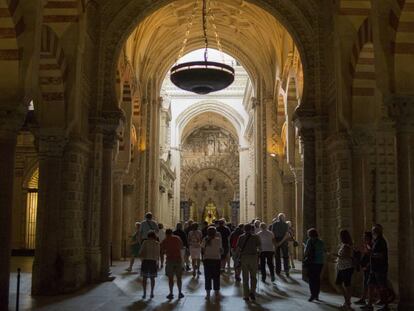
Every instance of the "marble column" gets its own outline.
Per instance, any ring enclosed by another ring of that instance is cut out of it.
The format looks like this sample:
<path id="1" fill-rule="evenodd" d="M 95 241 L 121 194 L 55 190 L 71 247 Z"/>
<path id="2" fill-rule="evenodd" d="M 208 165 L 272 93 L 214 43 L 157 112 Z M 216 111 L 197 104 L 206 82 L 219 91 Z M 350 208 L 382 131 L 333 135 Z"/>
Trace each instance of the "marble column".
<path id="1" fill-rule="evenodd" d="M 1 170 L 0 179 L 0 250 L 0 310 L 8 310 L 9 282 L 10 268 L 11 234 L 12 211 L 13 197 L 13 188 L 15 153 L 17 132 L 23 120 L 15 115 L 11 115 L 10 111 L 0 110 L 0 172 Z"/>
<path id="2" fill-rule="evenodd" d="M 112 185 L 113 175 L 112 168 L 113 170 L 113 152 L 118 139 L 114 128 L 104 130 L 103 140 L 102 169 L 101 216 L 100 220 L 101 224 L 100 229 L 101 262 L 101 280 L 110 280 L 110 261 L 112 237 L 112 205 L 113 189 Z"/>
<path id="3" fill-rule="evenodd" d="M 60 213 L 62 205 L 62 162 L 64 149 L 67 143 L 67 138 L 61 131 L 43 130 L 37 137 L 38 145 L 39 167 L 39 185 L 37 214 L 36 237 L 36 251 L 33 266 L 32 289 L 32 294 L 37 295 L 46 295 L 57 294 L 63 291 L 61 287 L 64 276 L 63 264 L 64 260 L 59 252 L 61 247 L 60 240 L 63 236 L 62 224 L 60 222 Z"/>
<path id="4" fill-rule="evenodd" d="M 122 247 L 123 215 L 123 181 L 122 183 L 123 176 L 123 172 L 116 171 L 113 175 L 113 183 L 112 187 L 113 191 L 112 220 L 112 254 L 114 260 L 120 260 L 122 256 Z"/>
<path id="5" fill-rule="evenodd" d="M 399 293 L 400 297 L 399 310 L 414 310 L 414 269 L 413 265 L 414 259 L 414 245 L 413 241 L 414 233 L 414 96 L 393 96 L 389 101 L 390 114 L 395 119 L 396 125 L 397 166 L 398 178 L 399 223 L 398 245 L 399 253 Z"/>

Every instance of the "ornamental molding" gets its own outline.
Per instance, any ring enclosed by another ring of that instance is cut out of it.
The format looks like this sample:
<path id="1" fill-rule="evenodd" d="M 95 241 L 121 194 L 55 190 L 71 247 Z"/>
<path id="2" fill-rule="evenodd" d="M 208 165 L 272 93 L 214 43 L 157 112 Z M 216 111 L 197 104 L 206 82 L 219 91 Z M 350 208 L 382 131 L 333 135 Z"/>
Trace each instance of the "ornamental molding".
<path id="1" fill-rule="evenodd" d="M 388 107 L 388 111 L 390 116 L 395 122 L 397 130 L 402 131 L 414 131 L 414 95 L 391 95 L 386 100 L 386 104 Z"/>
<path id="2" fill-rule="evenodd" d="M 68 142 L 68 138 L 64 131 L 60 129 L 41 129 L 36 137 L 36 140 L 38 148 L 39 157 L 62 157 L 63 153 Z"/>

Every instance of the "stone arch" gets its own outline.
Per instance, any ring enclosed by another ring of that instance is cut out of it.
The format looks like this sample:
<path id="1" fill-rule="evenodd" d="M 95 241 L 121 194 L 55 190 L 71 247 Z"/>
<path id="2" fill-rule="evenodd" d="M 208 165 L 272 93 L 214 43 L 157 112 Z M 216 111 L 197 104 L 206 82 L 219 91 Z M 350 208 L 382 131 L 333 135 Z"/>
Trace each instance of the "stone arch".
<path id="1" fill-rule="evenodd" d="M 146 7 L 136 1 L 130 1 L 117 10 L 116 10 L 108 4 L 102 8 L 103 19 L 103 23 L 106 27 L 105 36 L 101 41 L 102 53 L 99 76 L 104 77 L 99 86 L 100 92 L 97 104 L 102 105 L 104 97 L 114 97 L 113 90 L 113 81 L 111 77 L 115 77 L 115 65 L 124 42 L 131 31 L 139 22 L 159 8 L 171 2 L 166 0 L 149 3 Z M 298 47 L 302 57 L 305 78 L 306 82 L 304 88 L 304 101 L 311 108 L 315 108 L 316 100 L 316 91 L 314 87 L 316 72 L 315 60 L 318 49 L 316 45 L 314 24 L 316 19 L 315 16 L 316 12 L 314 4 L 309 1 L 301 1 L 297 3 L 287 2 L 282 2 L 272 5 L 265 1 L 257 0 L 253 1 L 248 1 L 257 5 L 278 19 L 292 35 Z"/>
<path id="2" fill-rule="evenodd" d="M 214 170 L 218 171 L 231 181 L 231 183 L 234 188 L 235 196 L 237 196 L 239 182 L 237 177 L 232 175 L 234 175 L 231 171 L 224 167 L 218 167 L 214 165 L 210 165 L 214 163 L 210 163 L 209 165 L 205 165 L 197 167 L 193 167 L 190 171 L 184 173 L 181 182 L 182 188 L 185 192 L 187 188 L 189 183 L 193 177 L 201 172 L 208 170 Z M 183 197 L 188 193 L 184 192 L 182 193 Z"/>
<path id="3" fill-rule="evenodd" d="M 414 70 L 414 29 L 412 21 L 412 15 L 414 4 L 414 0 L 399 0 L 397 3 L 396 9 L 390 12 L 390 26 L 394 35 L 394 39 L 391 45 L 391 50 L 394 56 L 394 91 L 400 93 L 412 93 L 414 86 L 414 79 L 412 79 L 412 74 Z"/>
<path id="4" fill-rule="evenodd" d="M 20 79 L 20 64 L 22 57 L 22 51 L 19 44 L 20 38 L 24 31 L 25 27 L 18 0 L 14 1 L 0 0 L 0 22 L 2 26 L 0 33 L 0 66 L 3 72 L 7 72 L 7 75 L 3 75 L 0 78 L 0 92 L 1 96 L 10 99 L 20 95 L 19 93 Z"/>
<path id="5" fill-rule="evenodd" d="M 240 142 L 241 137 L 244 135 L 245 120 L 244 120 L 243 116 L 230 106 L 222 102 L 215 100 L 204 100 L 196 103 L 192 105 L 185 110 L 177 117 L 176 122 L 176 134 L 175 136 L 176 140 L 173 144 L 179 145 L 182 135 L 182 131 L 191 120 L 195 117 L 201 114 L 208 112 L 213 112 L 221 115 L 225 117 L 234 127 L 238 136 Z"/>
<path id="6" fill-rule="evenodd" d="M 39 84 L 41 101 L 40 101 L 38 119 L 40 123 L 43 123 L 48 126 L 55 125 L 61 126 L 66 123 L 66 117 L 65 112 L 66 108 L 65 103 L 65 91 L 67 72 L 67 67 L 65 55 L 57 36 L 49 26 L 43 24 L 41 34 L 41 42 L 39 68 Z"/>
<path id="7" fill-rule="evenodd" d="M 350 68 L 352 80 L 352 87 L 351 89 L 352 101 L 351 120 L 353 125 L 358 124 L 364 124 L 375 119 L 375 114 L 376 108 L 374 98 L 376 91 L 376 73 L 374 48 L 371 23 L 370 23 L 369 19 L 366 19 L 358 32 L 357 40 L 354 45 Z M 374 114 L 374 119 L 371 118 Z"/>
<path id="8" fill-rule="evenodd" d="M 367 16 L 370 14 L 371 8 L 371 0 L 361 0 L 357 1 L 351 0 L 341 0 L 339 3 L 339 12 L 341 15 L 352 16 L 356 17 Z"/>

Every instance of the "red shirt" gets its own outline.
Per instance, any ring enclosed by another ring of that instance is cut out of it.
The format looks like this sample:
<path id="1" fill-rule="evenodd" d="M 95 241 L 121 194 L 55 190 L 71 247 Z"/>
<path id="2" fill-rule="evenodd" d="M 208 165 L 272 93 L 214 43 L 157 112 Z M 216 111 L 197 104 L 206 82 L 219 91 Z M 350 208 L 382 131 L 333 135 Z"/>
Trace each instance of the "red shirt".
<path id="1" fill-rule="evenodd" d="M 166 260 L 169 261 L 181 261 L 181 255 L 182 243 L 181 239 L 177 236 L 176 235 L 172 235 L 170 236 L 166 236 L 166 237 L 161 243 L 161 248 L 162 252 L 166 254 Z"/>

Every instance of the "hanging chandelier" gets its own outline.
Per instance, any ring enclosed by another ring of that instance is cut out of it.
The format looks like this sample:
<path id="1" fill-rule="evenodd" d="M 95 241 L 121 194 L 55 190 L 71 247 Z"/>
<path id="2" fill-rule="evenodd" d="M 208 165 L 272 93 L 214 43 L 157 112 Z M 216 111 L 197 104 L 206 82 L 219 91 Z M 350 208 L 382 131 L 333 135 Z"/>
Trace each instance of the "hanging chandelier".
<path id="1" fill-rule="evenodd" d="M 175 65 L 170 72 L 170 78 L 173 84 L 179 88 L 184 90 L 203 95 L 224 89 L 233 83 L 235 75 L 235 72 L 233 67 L 223 63 L 208 61 L 208 48 L 207 25 L 206 0 L 203 0 L 202 15 L 202 26 L 204 38 L 204 60 L 200 61 L 185 62 L 185 63 Z M 181 58 L 188 40 L 189 33 L 193 22 L 194 13 L 197 7 L 198 0 L 196 0 L 193 10 L 193 13 L 189 19 L 185 38 L 178 58 Z M 214 22 L 214 16 L 210 14 L 212 21 L 218 48 L 221 53 L 222 51 L 221 46 L 216 26 Z"/>

